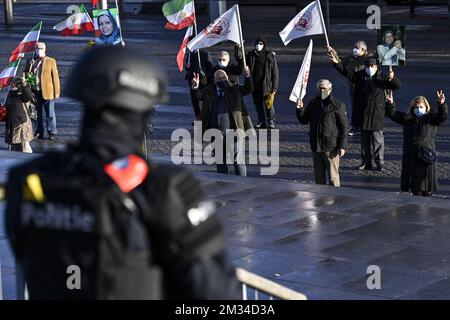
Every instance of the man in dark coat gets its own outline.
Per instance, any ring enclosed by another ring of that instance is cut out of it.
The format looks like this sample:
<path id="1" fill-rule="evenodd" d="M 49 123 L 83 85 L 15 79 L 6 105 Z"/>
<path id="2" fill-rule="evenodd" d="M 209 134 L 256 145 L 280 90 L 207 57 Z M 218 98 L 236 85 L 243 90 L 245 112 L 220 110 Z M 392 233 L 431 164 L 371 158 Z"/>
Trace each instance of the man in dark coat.
<path id="1" fill-rule="evenodd" d="M 190 86 L 195 73 L 200 74 L 200 88 L 203 88 L 207 86 L 207 78 L 208 74 L 210 74 L 213 67 L 208 52 L 204 51 L 200 49 L 200 55 L 201 69 L 199 65 L 199 60 L 197 51 L 191 52 L 187 49 L 186 55 L 185 66 L 186 74 L 185 78 Z M 201 106 L 200 102 L 195 98 L 191 88 L 190 92 L 192 105 L 194 110 L 195 118 L 198 122 L 201 118 Z M 190 36 L 189 41 L 190 41 L 196 36 Z"/>
<path id="2" fill-rule="evenodd" d="M 222 132 L 223 146 L 223 159 L 216 159 L 218 173 L 228 173 L 228 165 L 226 159 L 226 152 L 227 142 L 225 137 L 230 130 L 238 130 L 239 139 L 232 147 L 234 151 L 233 160 L 236 175 L 246 176 L 245 157 L 243 135 L 245 129 L 244 125 L 242 101 L 244 96 L 253 92 L 253 84 L 248 66 L 244 70 L 245 82 L 242 86 L 231 83 L 225 71 L 221 70 L 216 71 L 214 78 L 214 83 L 201 90 L 199 88 L 200 76 L 196 75 L 193 80 L 192 85 L 196 99 L 203 101 L 202 120 L 203 130 L 213 129 L 217 129 Z"/>
<path id="3" fill-rule="evenodd" d="M 362 163 L 357 170 L 372 170 L 372 158 L 374 158 L 378 171 L 382 171 L 384 164 L 384 134 L 383 136 L 384 125 L 386 90 L 396 90 L 400 88 L 401 84 L 400 80 L 395 75 L 390 67 L 387 77 L 379 69 L 375 58 L 369 58 L 366 60 L 365 69 L 360 71 L 355 72 L 352 68 L 344 66 L 333 53 L 333 49 L 328 46 L 328 54 L 332 63 L 336 70 L 349 79 L 355 86 L 355 96 L 354 103 L 362 106 L 362 115 L 360 125 L 362 129 L 361 136 L 361 151 Z"/>
<path id="4" fill-rule="evenodd" d="M 243 64 L 242 59 L 238 61 L 238 64 L 230 63 L 230 54 L 226 51 L 221 51 L 217 57 L 217 64 L 213 66 L 208 75 L 208 84 L 213 83 L 214 81 L 214 75 L 217 70 L 224 70 L 227 74 L 231 83 L 239 84 L 239 78 L 242 73 L 243 69 Z"/>
<path id="5" fill-rule="evenodd" d="M 255 49 L 248 53 L 246 62 L 248 63 L 253 80 L 254 86 L 253 99 L 258 115 L 258 128 L 275 128 L 275 124 L 274 101 L 279 82 L 279 72 L 275 53 L 267 50 L 266 42 L 264 38 L 260 36 L 255 42 Z"/>
<path id="6" fill-rule="evenodd" d="M 298 100 L 296 109 L 297 117 L 300 123 L 310 125 L 310 144 L 313 155 L 314 172 L 316 184 L 326 184 L 326 177 L 327 173 L 330 186 L 340 187 L 339 166 L 339 159 L 344 156 L 347 140 L 347 116 L 345 104 L 331 95 L 332 85 L 330 80 L 322 79 L 317 82 L 318 96 L 310 101 L 305 108 L 301 99 Z"/>
<path id="7" fill-rule="evenodd" d="M 360 71 L 365 69 L 365 63 L 368 57 L 373 57 L 373 54 L 369 53 L 367 49 L 367 45 L 365 41 L 359 41 L 355 42 L 352 54 L 347 56 L 342 59 L 343 67 L 350 67 L 356 72 Z M 349 136 L 359 135 L 361 132 L 360 126 L 362 114 L 362 109 L 360 105 L 354 103 L 355 85 L 350 81 L 348 81 L 349 87 L 349 91 L 352 114 L 351 115 L 351 125 L 352 127 L 349 131 Z M 333 54 L 339 55 L 334 52 Z"/>

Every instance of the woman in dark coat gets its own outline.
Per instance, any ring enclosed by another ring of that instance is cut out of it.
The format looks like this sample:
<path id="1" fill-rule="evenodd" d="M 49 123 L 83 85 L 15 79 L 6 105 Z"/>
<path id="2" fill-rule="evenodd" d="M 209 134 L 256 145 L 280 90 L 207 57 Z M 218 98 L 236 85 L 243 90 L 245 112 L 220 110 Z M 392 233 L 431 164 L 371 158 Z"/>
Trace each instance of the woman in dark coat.
<path id="1" fill-rule="evenodd" d="M 445 94 L 441 91 L 437 92 L 438 100 L 438 112 L 434 113 L 425 97 L 421 96 L 414 98 L 411 102 L 407 112 L 396 111 L 396 107 L 394 103 L 392 93 L 387 96 L 386 109 L 387 115 L 395 122 L 403 126 L 403 133 L 404 139 L 401 178 L 401 190 L 407 192 L 412 191 L 413 195 L 430 196 L 432 192 L 438 190 L 438 184 L 436 176 L 436 162 L 434 158 L 435 152 L 435 136 L 437 132 L 437 128 L 447 119 L 448 113 L 448 108 L 445 102 Z M 420 156 L 425 151 L 430 156 Z"/>
<path id="2" fill-rule="evenodd" d="M 33 153 L 30 144 L 34 137 L 32 123 L 28 111 L 29 103 L 34 101 L 34 96 L 29 85 L 26 85 L 24 81 L 20 78 L 14 78 L 11 82 L 11 88 L 6 101 L 7 116 L 5 126 L 5 142 L 10 145 L 12 151 L 20 151 L 28 153 Z"/>

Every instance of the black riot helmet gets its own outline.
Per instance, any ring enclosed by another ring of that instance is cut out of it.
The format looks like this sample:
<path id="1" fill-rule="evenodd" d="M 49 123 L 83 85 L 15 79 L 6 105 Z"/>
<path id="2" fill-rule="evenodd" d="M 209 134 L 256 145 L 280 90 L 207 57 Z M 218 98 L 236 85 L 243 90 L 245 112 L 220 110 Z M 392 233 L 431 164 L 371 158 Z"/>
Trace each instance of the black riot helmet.
<path id="1" fill-rule="evenodd" d="M 86 112 L 102 112 L 102 109 L 111 107 L 139 113 L 144 113 L 152 110 L 155 104 L 163 102 L 167 99 L 166 94 L 167 82 L 166 73 L 157 66 L 151 63 L 143 56 L 126 48 L 118 46 L 99 46 L 91 49 L 76 63 L 68 79 L 66 95 L 84 103 L 86 108 Z"/>

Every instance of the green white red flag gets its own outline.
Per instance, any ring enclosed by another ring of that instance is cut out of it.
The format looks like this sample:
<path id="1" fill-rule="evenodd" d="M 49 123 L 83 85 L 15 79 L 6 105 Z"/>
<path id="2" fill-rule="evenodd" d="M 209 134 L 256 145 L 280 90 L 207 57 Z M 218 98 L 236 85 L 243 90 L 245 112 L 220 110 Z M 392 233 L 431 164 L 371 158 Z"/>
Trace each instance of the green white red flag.
<path id="1" fill-rule="evenodd" d="M 7 87 L 15 76 L 21 59 L 19 57 L 19 59 L 8 64 L 6 68 L 0 73 L 0 88 Z"/>
<path id="2" fill-rule="evenodd" d="M 181 45 L 177 55 L 177 62 L 180 72 L 184 71 L 183 70 L 185 53 L 186 53 L 187 45 L 189 41 L 189 37 L 193 34 L 193 28 L 191 25 L 187 30 L 184 38 Z"/>
<path id="3" fill-rule="evenodd" d="M 162 10 L 164 15 L 168 21 L 165 26 L 166 29 L 173 30 L 180 30 L 189 26 L 195 23 L 195 9 L 193 0 L 171 0 L 163 5 Z"/>
<path id="4" fill-rule="evenodd" d="M 42 27 L 42 21 L 41 21 L 29 32 L 27 34 L 21 42 L 16 48 L 13 52 L 8 62 L 12 62 L 17 60 L 26 53 L 34 52 L 36 43 L 39 41 L 40 32 Z"/>
<path id="5" fill-rule="evenodd" d="M 83 5 L 79 6 L 80 11 L 74 13 L 68 17 L 63 19 L 54 26 L 53 29 L 59 32 L 63 36 L 69 36 L 81 34 L 90 31 L 94 31 L 94 25 L 87 11 Z"/>

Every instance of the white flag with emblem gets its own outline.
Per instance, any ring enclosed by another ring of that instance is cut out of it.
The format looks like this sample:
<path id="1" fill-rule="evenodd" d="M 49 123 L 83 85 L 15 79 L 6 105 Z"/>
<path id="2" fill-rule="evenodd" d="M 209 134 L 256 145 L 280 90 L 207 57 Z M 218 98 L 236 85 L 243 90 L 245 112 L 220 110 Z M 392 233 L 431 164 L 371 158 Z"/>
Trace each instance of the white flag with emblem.
<path id="1" fill-rule="evenodd" d="M 188 49 L 192 52 L 197 50 L 197 49 L 209 47 L 223 41 L 230 40 L 236 43 L 240 43 L 238 9 L 237 5 L 235 5 L 219 17 L 203 30 L 193 39 L 187 45 Z"/>
<path id="2" fill-rule="evenodd" d="M 326 34 L 326 30 L 319 1 L 317 0 L 312 2 L 293 18 L 279 34 L 285 46 L 290 43 L 291 40 L 302 37 L 313 35 L 322 34 Z"/>
<path id="3" fill-rule="evenodd" d="M 303 100 L 303 99 L 306 94 L 306 90 L 308 82 L 311 63 L 312 52 L 313 46 L 313 40 L 311 40 L 307 50 L 295 84 L 290 96 L 289 100 L 295 102 L 299 99 Z"/>

